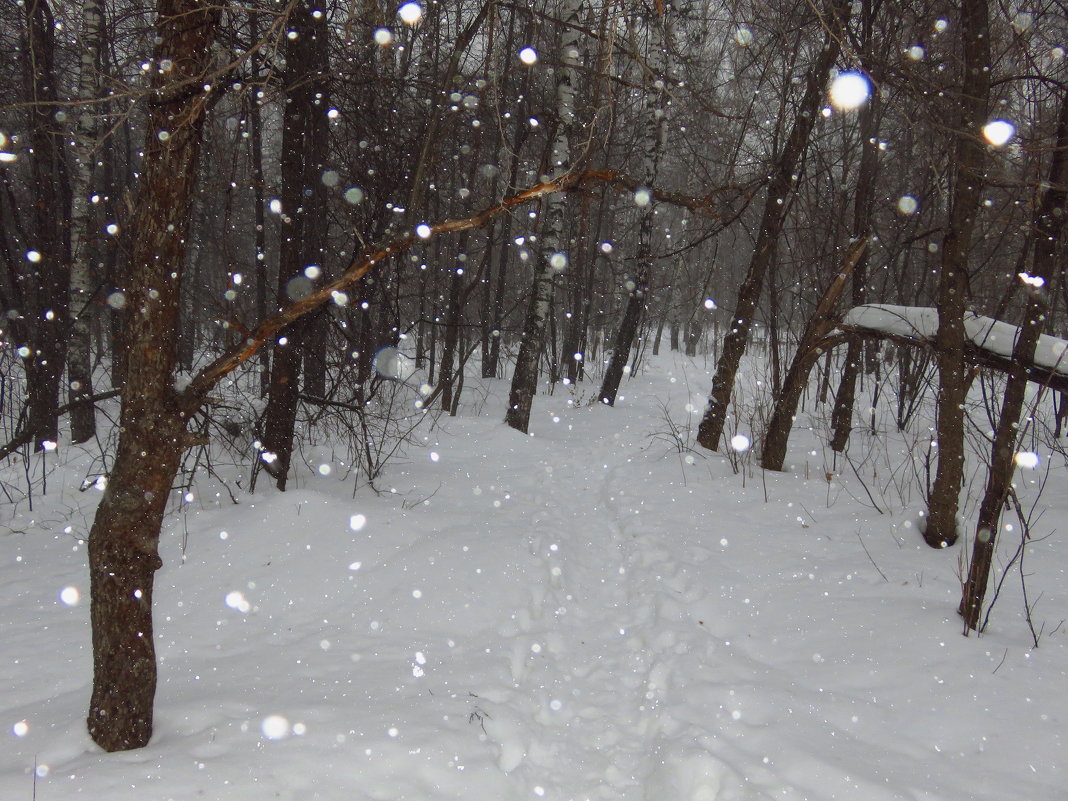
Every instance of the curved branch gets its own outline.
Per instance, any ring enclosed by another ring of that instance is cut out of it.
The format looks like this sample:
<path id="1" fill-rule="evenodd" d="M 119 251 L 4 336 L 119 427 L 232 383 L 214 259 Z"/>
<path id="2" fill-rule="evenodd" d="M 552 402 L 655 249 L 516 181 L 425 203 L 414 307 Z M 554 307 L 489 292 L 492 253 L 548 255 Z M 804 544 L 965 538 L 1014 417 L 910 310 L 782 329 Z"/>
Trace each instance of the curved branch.
<path id="1" fill-rule="evenodd" d="M 378 264 L 407 251 L 414 245 L 440 235 L 485 227 L 497 216 L 513 208 L 557 192 L 573 191 L 583 184 L 596 181 L 605 183 L 618 191 L 632 193 L 643 185 L 620 170 L 600 169 L 569 173 L 525 189 L 470 217 L 443 221 L 419 227 L 420 234 L 412 233 L 383 245 L 372 246 L 356 256 L 339 276 L 315 289 L 306 296 L 289 304 L 254 327 L 244 340 L 205 366 L 177 396 L 176 401 L 187 413 L 191 413 L 208 400 L 208 394 L 219 381 L 251 358 L 288 324 L 332 301 L 343 305 L 347 300 L 344 293 Z M 671 205 L 682 206 L 711 219 L 720 219 L 710 194 L 697 197 L 653 188 L 649 190 L 657 200 Z"/>

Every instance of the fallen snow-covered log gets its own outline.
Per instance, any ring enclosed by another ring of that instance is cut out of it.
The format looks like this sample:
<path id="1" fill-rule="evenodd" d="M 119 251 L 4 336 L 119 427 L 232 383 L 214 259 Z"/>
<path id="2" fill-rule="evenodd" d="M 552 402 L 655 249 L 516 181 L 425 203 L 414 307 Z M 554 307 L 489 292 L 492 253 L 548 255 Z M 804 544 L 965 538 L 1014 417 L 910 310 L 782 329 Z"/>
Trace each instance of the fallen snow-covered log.
<path id="1" fill-rule="evenodd" d="M 836 330 L 824 339 L 834 345 L 843 333 L 891 340 L 905 345 L 934 348 L 938 325 L 938 314 L 935 308 L 902 306 L 883 304 L 870 304 L 856 307 L 846 313 Z M 1005 372 L 1012 366 L 1012 350 L 1020 329 L 1012 324 L 967 312 L 964 319 L 967 357 L 978 365 Z M 1068 392 L 1068 340 L 1042 334 L 1037 346 L 1033 363 L 1025 365 L 1030 380 L 1060 391 Z"/>

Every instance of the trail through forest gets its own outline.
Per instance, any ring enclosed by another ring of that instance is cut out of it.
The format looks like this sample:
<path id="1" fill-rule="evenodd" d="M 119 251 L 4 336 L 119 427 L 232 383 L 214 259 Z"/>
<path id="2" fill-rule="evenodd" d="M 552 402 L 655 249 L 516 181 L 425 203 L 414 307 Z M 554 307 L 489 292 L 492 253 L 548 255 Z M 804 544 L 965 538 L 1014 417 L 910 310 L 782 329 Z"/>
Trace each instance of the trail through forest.
<path id="1" fill-rule="evenodd" d="M 675 448 L 666 414 L 685 438 L 696 428 L 712 365 L 671 355 L 650 361 L 642 374 L 625 381 L 615 409 L 596 405 L 564 386 L 539 400 L 527 438 L 500 423 L 508 386 L 497 380 L 468 388 L 461 415 L 420 430 L 426 440 L 389 465 L 376 495 L 365 487 L 354 494 L 341 456 L 326 441 L 304 451 L 307 465 L 287 493 L 264 488 L 233 503 L 206 480 L 180 513 L 168 516 L 155 606 L 160 672 L 155 738 L 145 750 L 100 754 L 85 733 L 84 712 L 91 677 L 84 536 L 97 490 L 76 489 L 90 463 L 71 448 L 49 467 L 48 494 L 6 509 L 15 530 L 3 538 L 0 707 L 6 745 L 0 755 L 0 797 L 7 798 L 214 799 L 592 799 L 710 801 L 781 799 L 1058 799 L 1063 792 L 1068 649 L 1063 628 L 1066 555 L 1056 534 L 1029 544 L 1026 569 L 1036 620 L 1046 626 L 1039 649 L 1031 649 L 1016 574 L 1009 578 L 984 638 L 963 638 L 955 609 L 960 592 L 958 552 L 929 550 L 913 527 L 919 498 L 894 497 L 889 475 L 909 458 L 906 440 L 884 431 L 877 439 L 857 431 L 851 452 L 885 514 L 874 511 L 853 472 L 832 469 L 814 435 L 830 411 L 810 404 L 800 418 L 785 473 L 762 474 L 749 450 L 729 456 Z M 1049 534 L 1065 503 L 1063 457 L 1043 451 L 1043 468 L 1052 458 L 1036 533 Z M 1020 492 L 1034 498 L 1040 471 L 1020 472 Z"/>

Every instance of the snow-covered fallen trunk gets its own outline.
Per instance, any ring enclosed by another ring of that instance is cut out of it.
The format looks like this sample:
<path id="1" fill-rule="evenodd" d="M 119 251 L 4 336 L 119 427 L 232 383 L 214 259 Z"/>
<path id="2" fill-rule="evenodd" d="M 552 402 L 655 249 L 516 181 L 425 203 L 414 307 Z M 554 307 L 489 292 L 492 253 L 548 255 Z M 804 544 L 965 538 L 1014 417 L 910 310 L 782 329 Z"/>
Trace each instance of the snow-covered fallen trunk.
<path id="1" fill-rule="evenodd" d="M 856 307 L 845 314 L 839 327 L 840 332 L 880 336 L 909 344 L 933 347 L 938 327 L 937 309 L 929 307 L 913 307 L 884 304 L 870 304 Z M 1015 325 L 967 312 L 964 319 L 969 357 L 983 366 L 1005 372 L 1011 364 L 1012 350 L 1020 329 Z M 1042 334 L 1037 347 L 1033 363 L 1027 366 L 1029 378 L 1057 390 L 1068 391 L 1068 340 Z"/>

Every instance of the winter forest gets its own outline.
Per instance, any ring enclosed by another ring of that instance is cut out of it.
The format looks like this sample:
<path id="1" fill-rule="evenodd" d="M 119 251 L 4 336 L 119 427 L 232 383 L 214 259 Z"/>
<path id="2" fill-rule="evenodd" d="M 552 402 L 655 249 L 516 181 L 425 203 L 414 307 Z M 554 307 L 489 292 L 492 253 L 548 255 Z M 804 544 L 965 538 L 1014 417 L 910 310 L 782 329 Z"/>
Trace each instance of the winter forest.
<path id="1" fill-rule="evenodd" d="M 1068 285 L 1062 241 L 1068 185 L 1068 5 L 1059 0 L 441 0 L 387 3 L 358 0 L 0 0 L 0 642 L 0 796 L 6 799 L 596 799 L 665 801 L 1063 798 L 1068 554 L 1058 529 L 1068 510 Z"/>

